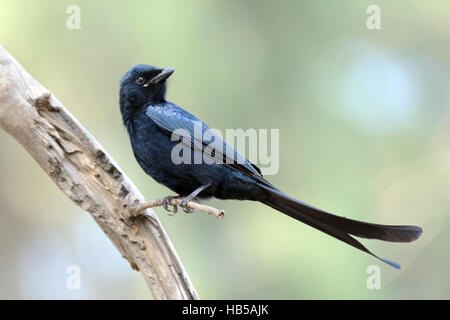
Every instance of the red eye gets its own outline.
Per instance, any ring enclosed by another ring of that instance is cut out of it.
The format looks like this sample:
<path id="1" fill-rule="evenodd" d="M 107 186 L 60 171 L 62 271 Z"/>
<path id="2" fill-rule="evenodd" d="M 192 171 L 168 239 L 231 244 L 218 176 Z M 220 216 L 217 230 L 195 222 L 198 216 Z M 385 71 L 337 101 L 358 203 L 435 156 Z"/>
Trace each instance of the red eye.
<path id="1" fill-rule="evenodd" d="M 145 81 L 146 80 L 142 77 L 140 76 L 136 78 L 137 85 L 138 84 L 143 84 Z"/>

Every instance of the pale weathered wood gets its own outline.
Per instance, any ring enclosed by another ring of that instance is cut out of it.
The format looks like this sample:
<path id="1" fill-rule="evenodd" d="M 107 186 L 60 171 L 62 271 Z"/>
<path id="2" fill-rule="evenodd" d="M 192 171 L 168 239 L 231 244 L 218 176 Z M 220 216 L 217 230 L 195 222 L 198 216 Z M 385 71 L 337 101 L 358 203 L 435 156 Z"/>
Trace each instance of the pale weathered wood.
<path id="1" fill-rule="evenodd" d="M 186 205 L 190 208 L 196 210 L 204 212 L 210 215 L 215 215 L 218 219 L 222 220 L 226 214 L 225 210 L 221 209 L 217 209 L 213 207 L 205 205 L 200 204 L 192 201 L 188 201 Z M 163 206 L 163 199 L 157 199 L 148 202 L 142 205 L 135 210 L 135 213 L 138 215 L 145 211 L 146 209 L 161 206 Z M 173 206 L 174 210 L 171 215 L 175 215 L 178 211 L 177 207 L 181 205 L 183 198 L 177 198 L 171 200 L 170 204 Z"/>
<path id="2" fill-rule="evenodd" d="M 22 144 L 68 198 L 84 210 L 88 211 L 120 252 L 129 262 L 133 268 L 141 272 L 155 299 L 199 299 L 197 294 L 169 238 L 156 215 L 151 209 L 147 209 L 145 215 L 133 216 L 133 210 L 145 203 L 144 197 L 97 141 L 81 125 L 54 96 L 32 77 L 4 48 L 0 46 L 0 126 Z"/>

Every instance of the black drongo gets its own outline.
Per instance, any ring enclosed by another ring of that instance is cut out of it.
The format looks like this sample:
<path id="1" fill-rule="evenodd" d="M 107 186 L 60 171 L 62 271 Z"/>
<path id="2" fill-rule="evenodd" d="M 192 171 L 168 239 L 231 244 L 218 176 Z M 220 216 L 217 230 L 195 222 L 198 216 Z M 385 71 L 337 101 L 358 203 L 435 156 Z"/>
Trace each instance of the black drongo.
<path id="1" fill-rule="evenodd" d="M 395 242 L 410 242 L 415 240 L 422 234 L 422 228 L 414 226 L 393 226 L 368 223 L 342 217 L 318 209 L 285 194 L 263 178 L 259 169 L 251 163 L 218 136 L 211 137 L 215 144 L 223 147 L 207 151 L 209 145 L 204 142 L 203 135 L 209 128 L 197 118 L 183 109 L 165 99 L 166 81 L 175 70 L 171 68 L 162 68 L 146 65 L 136 65 L 123 76 L 120 83 L 120 108 L 124 124 L 128 130 L 134 155 L 142 169 L 155 180 L 169 188 L 184 199 L 181 205 L 185 211 L 190 209 L 185 204 L 195 198 L 209 198 L 247 200 L 259 201 L 291 217 L 309 225 L 350 245 L 374 256 L 396 268 L 400 267 L 397 263 L 381 258 L 373 254 L 352 236 Z M 192 152 L 184 162 L 179 163 L 173 160 L 174 148 L 181 143 L 185 145 L 188 150 Z M 163 204 L 166 209 L 171 197 L 166 197 Z M 194 127 L 200 123 L 200 131 Z M 197 161 L 199 153 L 201 162 Z"/>

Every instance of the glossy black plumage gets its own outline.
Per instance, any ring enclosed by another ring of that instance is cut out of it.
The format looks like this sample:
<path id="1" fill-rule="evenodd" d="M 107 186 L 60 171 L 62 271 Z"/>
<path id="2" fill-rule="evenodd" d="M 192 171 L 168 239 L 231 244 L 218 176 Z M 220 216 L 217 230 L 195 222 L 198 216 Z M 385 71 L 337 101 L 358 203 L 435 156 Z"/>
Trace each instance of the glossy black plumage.
<path id="1" fill-rule="evenodd" d="M 398 264 L 374 255 L 352 236 L 395 242 L 409 242 L 418 238 L 422 232 L 421 227 L 409 226 L 392 226 L 367 223 L 341 217 L 325 212 L 286 195 L 263 178 L 258 168 L 247 160 L 218 136 L 213 136 L 223 147 L 223 152 L 217 151 L 213 154 L 206 155 L 209 164 L 203 162 L 199 164 L 175 164 L 171 159 L 172 150 L 182 139 L 172 141 L 171 137 L 175 130 L 180 129 L 185 130 L 178 137 L 189 137 L 188 141 L 192 159 L 205 151 L 206 144 L 193 126 L 201 120 L 174 104 L 165 100 L 166 86 L 166 79 L 173 73 L 174 69 L 166 69 L 145 65 L 136 65 L 123 76 L 120 85 L 120 107 L 124 124 L 128 131 L 134 154 L 139 164 L 147 174 L 179 195 L 188 196 L 195 190 L 202 187 L 206 188 L 198 194 L 199 198 L 215 197 L 221 199 L 253 200 L 261 202 L 378 258 L 394 267 L 399 268 Z M 210 128 L 201 123 L 201 134 Z M 216 163 L 213 159 L 224 159 L 223 163 Z M 236 161 L 226 161 L 231 159 Z"/>

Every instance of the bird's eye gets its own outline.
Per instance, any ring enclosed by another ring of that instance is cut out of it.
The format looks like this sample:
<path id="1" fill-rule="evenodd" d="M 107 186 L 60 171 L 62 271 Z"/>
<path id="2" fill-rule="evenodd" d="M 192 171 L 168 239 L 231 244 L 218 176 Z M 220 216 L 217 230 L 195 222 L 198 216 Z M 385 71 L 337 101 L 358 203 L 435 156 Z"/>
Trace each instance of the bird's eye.
<path id="1" fill-rule="evenodd" d="M 137 84 L 141 84 L 140 85 L 144 83 L 145 81 L 146 80 L 142 77 L 140 76 L 136 78 L 136 79 Z"/>

